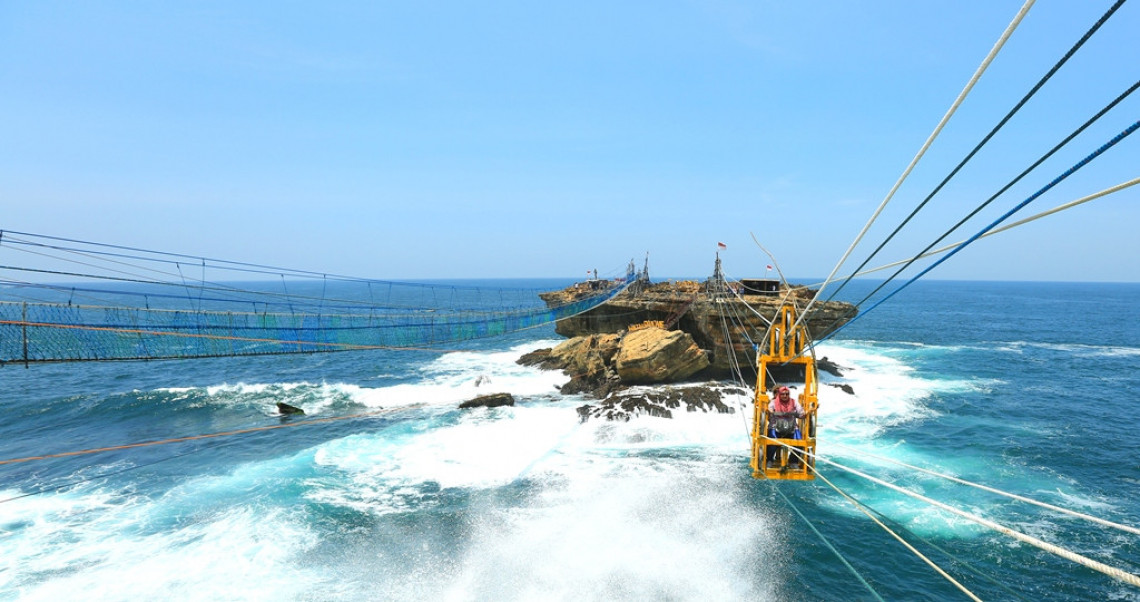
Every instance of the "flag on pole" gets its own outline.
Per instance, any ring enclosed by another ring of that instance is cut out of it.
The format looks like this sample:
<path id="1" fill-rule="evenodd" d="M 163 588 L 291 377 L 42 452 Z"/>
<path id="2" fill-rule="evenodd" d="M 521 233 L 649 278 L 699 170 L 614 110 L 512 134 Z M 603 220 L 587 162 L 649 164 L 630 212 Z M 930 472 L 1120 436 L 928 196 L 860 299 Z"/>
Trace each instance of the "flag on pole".
<path id="1" fill-rule="evenodd" d="M 773 266 L 771 265 L 766 265 L 766 269 L 769 271 L 773 269 Z"/>
<path id="2" fill-rule="evenodd" d="M 728 247 L 722 242 L 718 242 L 717 244 L 719 249 L 725 249 Z"/>

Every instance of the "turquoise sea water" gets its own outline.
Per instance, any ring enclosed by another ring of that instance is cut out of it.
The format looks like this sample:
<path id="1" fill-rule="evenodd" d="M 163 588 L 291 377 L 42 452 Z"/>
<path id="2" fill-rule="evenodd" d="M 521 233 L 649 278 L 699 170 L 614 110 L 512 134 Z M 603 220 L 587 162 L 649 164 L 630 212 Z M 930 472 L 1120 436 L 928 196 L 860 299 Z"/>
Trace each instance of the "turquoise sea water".
<path id="1" fill-rule="evenodd" d="M 855 572 L 886 600 L 960 600 L 965 596 L 822 481 L 778 484 L 753 480 L 748 469 L 747 414 L 691 414 L 618 423 L 580 423 L 575 409 L 586 400 L 557 392 L 565 376 L 516 365 L 522 353 L 559 342 L 551 327 L 466 344 L 450 353 L 371 351 L 319 355 L 0 367 L 0 460 L 283 423 L 274 402 L 303 407 L 310 419 L 406 407 L 387 415 L 76 457 L 0 465 L 0 600 L 232 599 L 237 600 L 868 600 L 874 597 Z M 1107 564 L 1140 574 L 1140 538 L 874 459 L 885 457 L 1134 526 L 1140 522 L 1140 285 L 919 282 L 847 328 L 817 351 L 844 367 L 844 377 L 822 376 L 819 451 L 823 458 L 861 471 Z M 1073 600 L 1140 600 L 1140 590 L 821 462 L 823 477 L 880 514 L 876 515 L 982 599 Z M 458 403 L 476 394 L 509 391 L 519 400 L 514 408 L 457 410 Z M 856 300 L 870 286 L 855 283 L 843 295 Z M 812 527 L 854 568 L 845 566 Z M 852 395 L 828 384 L 849 384 Z M 727 400 L 746 409 L 742 395 Z"/>

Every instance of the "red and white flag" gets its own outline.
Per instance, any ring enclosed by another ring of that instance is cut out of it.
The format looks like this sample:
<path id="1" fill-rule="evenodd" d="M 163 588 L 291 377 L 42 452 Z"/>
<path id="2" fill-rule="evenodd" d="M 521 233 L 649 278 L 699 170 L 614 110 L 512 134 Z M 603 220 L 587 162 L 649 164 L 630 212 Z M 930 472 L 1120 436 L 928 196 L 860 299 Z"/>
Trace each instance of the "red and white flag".
<path id="1" fill-rule="evenodd" d="M 766 269 L 769 270 L 773 269 L 772 265 L 766 265 Z"/>
<path id="2" fill-rule="evenodd" d="M 717 243 L 719 249 L 726 249 L 727 247 L 724 243 L 720 242 Z"/>

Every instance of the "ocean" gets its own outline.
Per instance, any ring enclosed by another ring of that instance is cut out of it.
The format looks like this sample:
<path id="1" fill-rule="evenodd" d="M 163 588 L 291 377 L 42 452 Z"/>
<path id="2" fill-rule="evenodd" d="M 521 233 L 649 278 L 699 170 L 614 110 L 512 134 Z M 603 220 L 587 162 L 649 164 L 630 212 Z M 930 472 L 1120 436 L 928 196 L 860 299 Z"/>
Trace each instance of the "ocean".
<path id="1" fill-rule="evenodd" d="M 0 465 L 0 600 L 842 600 L 961 600 L 967 597 L 825 482 L 755 481 L 748 468 L 750 399 L 726 392 L 733 414 L 674 412 L 674 418 L 641 416 L 626 422 L 580 422 L 576 409 L 590 400 L 558 392 L 565 375 L 516 364 L 521 354 L 559 343 L 552 326 L 457 345 L 449 351 L 381 351 L 141 362 L 74 363 L 0 367 L 0 460 L 271 426 L 286 428 L 85 455 Z M 890 463 L 905 463 L 1128 525 L 1140 524 L 1140 284 L 1034 283 L 920 281 L 821 344 L 816 352 L 841 366 L 842 376 L 821 373 L 818 443 L 821 475 L 984 600 L 1140 600 L 1140 589 L 906 496 L 827 463 L 835 462 L 1134 574 L 1140 573 L 1139 537 Z M 491 392 L 511 392 L 515 407 L 458 409 L 459 402 Z M 856 301 L 875 284 L 855 281 L 840 297 Z M 305 417 L 278 417 L 276 401 L 304 408 Z M 382 410 L 391 411 L 343 421 L 304 422 Z"/>

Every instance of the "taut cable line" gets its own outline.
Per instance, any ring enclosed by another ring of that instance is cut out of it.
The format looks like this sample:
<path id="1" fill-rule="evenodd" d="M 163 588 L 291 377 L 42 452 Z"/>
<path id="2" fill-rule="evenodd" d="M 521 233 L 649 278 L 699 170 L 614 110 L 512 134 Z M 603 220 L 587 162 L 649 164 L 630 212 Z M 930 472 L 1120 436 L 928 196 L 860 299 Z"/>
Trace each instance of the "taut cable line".
<path id="1" fill-rule="evenodd" d="M 1130 585 L 1140 587 L 1140 577 L 1118 568 L 1100 562 L 986 519 L 951 506 L 907 489 L 822 457 L 816 454 L 815 459 L 903 494 L 926 503 L 1033 546 L 1107 575 Z"/>
<path id="2" fill-rule="evenodd" d="M 906 282 L 881 299 L 875 302 L 870 308 L 857 314 L 844 324 L 813 343 L 814 345 L 833 337 L 839 332 L 848 327 L 872 310 L 925 275 L 957 253 L 995 228 L 1011 216 L 1098 157 L 1140 128 L 1140 121 L 1137 121 L 1118 134 L 1030 196 L 998 218 Z"/>
<path id="3" fill-rule="evenodd" d="M 857 509 L 863 513 L 880 527 L 893 537 L 945 579 L 971 599 L 977 602 L 983 601 L 963 585 L 925 555 L 877 518 L 860 502 L 845 492 L 829 480 L 814 467 L 810 467 L 812 471 L 825 483 L 846 499 Z"/>
<path id="4" fill-rule="evenodd" d="M 827 277 L 814 298 L 808 303 L 796 324 L 803 320 L 810 310 L 816 298 L 820 297 L 828 285 L 893 197 L 897 191 L 926 152 L 991 63 L 1033 5 L 1036 0 L 1027 0 L 1024 4 L 977 69 L 969 81 L 899 178 Z"/>
<path id="5" fill-rule="evenodd" d="M 983 234 L 979 239 L 988 237 L 1032 222 L 1043 218 L 1125 189 L 1140 183 L 1140 177 L 1138 177 L 1058 206 L 1051 209 L 995 229 Z M 854 276 L 863 276 L 901 265 L 905 263 L 911 263 L 915 259 L 907 259 L 886 264 L 860 272 Z M 960 241 L 929 251 L 917 257 L 917 260 L 939 255 L 960 245 L 965 241 Z M 808 286 L 818 286 L 817 282 Z"/>
<path id="6" fill-rule="evenodd" d="M 1031 504 L 1057 512 L 1137 535 L 1140 535 L 1140 528 L 1117 523 L 1086 514 L 1050 504 L 969 481 L 874 454 L 862 450 L 858 450 L 842 444 L 836 443 L 837 446 L 856 451 L 862 456 L 892 463 L 905 468 L 1003 496 L 1022 502 Z"/>
<path id="7" fill-rule="evenodd" d="M 829 299 L 833 298 L 839 291 L 885 247 L 910 221 L 992 138 L 1044 85 L 1108 19 L 1126 0 L 1117 0 L 1079 40 L 1053 66 L 975 146 L 958 164 L 871 253 L 830 295 Z M 1008 185 L 992 197 L 951 230 L 955 229 L 1043 161 L 1045 157 L 1029 168 Z M 1078 130 L 1080 131 L 1130 93 L 1131 89 Z M 1055 150 L 1077 134 L 1075 133 L 1045 156 L 1050 156 Z M 931 246 L 942 240 L 941 238 L 930 245 Z M 949 232 L 942 236 L 948 236 Z"/>
<path id="8" fill-rule="evenodd" d="M 1009 182 L 918 253 L 855 305 L 860 305 L 880 290 L 931 249 L 972 218 L 1041 164 L 1066 145 L 1140 87 L 1140 79 L 1098 112 Z M 856 271 L 865 267 L 867 262 L 863 262 Z M 849 282 L 854 274 L 843 283 Z"/>
<path id="9" fill-rule="evenodd" d="M 786 505 L 792 509 L 820 540 L 840 561 L 856 578 L 868 591 L 874 598 L 880 602 L 885 602 L 883 599 L 858 571 L 828 539 L 780 489 L 773 481 L 767 480 L 772 489 L 782 498 Z"/>

